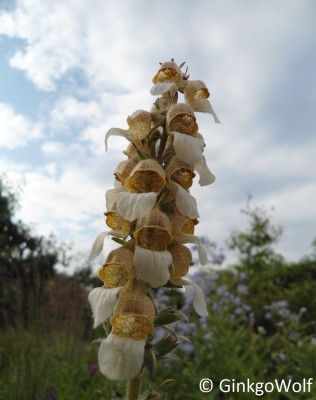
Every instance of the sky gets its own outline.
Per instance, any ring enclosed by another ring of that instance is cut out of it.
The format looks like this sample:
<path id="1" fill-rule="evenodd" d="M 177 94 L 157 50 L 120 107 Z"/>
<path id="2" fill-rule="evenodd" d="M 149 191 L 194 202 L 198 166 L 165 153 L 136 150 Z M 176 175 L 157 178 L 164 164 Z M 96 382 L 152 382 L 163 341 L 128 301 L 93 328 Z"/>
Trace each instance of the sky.
<path id="1" fill-rule="evenodd" d="M 192 79 L 204 80 L 211 93 L 210 100 L 222 123 L 216 125 L 210 115 L 197 114 L 197 121 L 206 143 L 205 155 L 209 166 L 216 177 L 215 184 L 201 188 L 196 182 L 190 192 L 197 199 L 200 218 L 195 234 L 206 236 L 222 247 L 232 231 L 245 228 L 247 222 L 240 212 L 251 194 L 253 206 L 262 206 L 271 211 L 273 223 L 283 226 L 284 231 L 276 249 L 292 262 L 311 252 L 311 242 L 316 236 L 316 137 L 315 133 L 316 75 L 315 21 L 316 3 L 312 0 L 197 0 L 193 1 L 177 0 L 96 0 L 92 3 L 88 0 L 0 0 L 0 175 L 4 174 L 14 187 L 20 187 L 21 204 L 17 216 L 32 227 L 37 234 L 46 235 L 52 232 L 62 241 L 70 242 L 84 262 L 95 236 L 106 229 L 104 218 L 106 191 L 113 188 L 113 172 L 117 164 L 124 159 L 122 152 L 128 145 L 124 138 L 110 137 L 108 153 L 104 148 L 105 133 L 112 127 L 127 128 L 126 117 L 139 109 L 150 110 L 155 99 L 149 92 L 160 62 L 169 61 L 172 57 L 179 64 L 185 61 Z M 105 253 L 117 246 L 110 240 L 105 240 Z"/>

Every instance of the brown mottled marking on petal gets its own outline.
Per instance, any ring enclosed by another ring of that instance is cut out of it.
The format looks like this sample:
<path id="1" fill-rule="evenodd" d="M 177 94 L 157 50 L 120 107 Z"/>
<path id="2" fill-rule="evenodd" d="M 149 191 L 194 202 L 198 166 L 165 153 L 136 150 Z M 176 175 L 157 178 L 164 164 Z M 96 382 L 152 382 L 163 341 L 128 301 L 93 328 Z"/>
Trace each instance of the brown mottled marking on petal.
<path id="1" fill-rule="evenodd" d="M 161 211 L 158 206 L 157 206 L 143 217 L 138 219 L 136 226 L 136 229 L 134 233 L 137 245 L 149 250 L 156 251 L 164 251 L 168 245 L 172 241 L 172 237 L 171 233 L 172 229 L 170 221 L 166 214 Z"/>
<path id="2" fill-rule="evenodd" d="M 169 266 L 170 278 L 170 282 L 176 284 L 181 284 L 181 278 L 185 276 L 188 272 L 191 265 L 193 264 L 191 251 L 185 246 L 177 242 L 173 242 L 171 246 L 169 246 L 168 250 L 172 255 L 173 261 L 173 265 Z"/>
<path id="3" fill-rule="evenodd" d="M 106 216 L 106 223 L 112 230 L 116 230 L 126 232 L 126 236 L 130 232 L 130 228 L 131 226 L 130 222 L 129 222 L 125 220 L 115 211 L 110 211 L 103 214 Z"/>
<path id="4" fill-rule="evenodd" d="M 140 140 L 146 137 L 149 132 L 151 128 L 151 114 L 148 112 L 143 110 L 139 110 L 135 112 L 132 115 L 127 118 L 127 122 L 129 126 L 128 133 L 128 139 L 132 141 L 139 140 Z"/>
<path id="5" fill-rule="evenodd" d="M 172 132 L 177 132 L 189 135 L 194 135 L 198 130 L 198 126 L 196 122 L 196 118 L 194 116 L 187 114 L 179 114 L 173 118 L 169 125 L 169 131 Z"/>
<path id="6" fill-rule="evenodd" d="M 128 275 L 125 267 L 123 264 L 113 263 L 111 264 L 106 264 L 101 267 L 98 272 L 98 275 L 100 278 L 104 283 L 104 287 L 107 288 L 114 288 L 127 285 L 128 279 Z"/>
<path id="7" fill-rule="evenodd" d="M 111 320 L 112 326 L 112 333 L 118 336 L 131 338 L 137 340 L 141 340 L 147 337 L 149 333 L 153 331 L 153 324 L 145 317 L 138 315 L 128 314 L 123 315 L 118 315 Z"/>
<path id="8" fill-rule="evenodd" d="M 138 246 L 154 251 L 164 251 L 172 240 L 171 234 L 165 229 L 153 226 L 146 226 L 136 231 L 135 230 L 135 235 L 136 241 Z"/>
<path id="9" fill-rule="evenodd" d="M 196 100 L 200 98 L 207 98 L 211 95 L 210 94 L 207 88 L 204 88 L 197 90 L 194 96 L 194 100 Z"/>
<path id="10" fill-rule="evenodd" d="M 191 170 L 187 168 L 180 168 L 174 172 L 171 176 L 170 179 L 176 183 L 177 183 L 185 189 L 189 189 L 192 186 L 193 182 L 193 178 L 195 177 L 195 173 Z"/>
<path id="11" fill-rule="evenodd" d="M 171 82 L 176 84 L 178 87 L 182 81 L 183 77 L 182 71 L 181 70 L 175 62 L 169 61 L 171 62 L 166 62 L 162 64 L 157 73 L 152 80 L 154 84 L 167 82 Z"/>
<path id="12" fill-rule="evenodd" d="M 163 168 L 156 160 L 152 159 L 147 159 L 141 161 L 134 167 L 129 176 L 126 180 L 125 185 L 131 192 L 138 193 L 160 192 L 165 184 L 165 172 Z"/>
<path id="13" fill-rule="evenodd" d="M 194 235 L 194 226 L 198 224 L 199 223 L 198 219 L 191 219 L 188 217 L 184 215 L 176 208 L 173 208 L 173 213 L 169 215 L 169 217 L 172 227 L 172 234 L 175 236 L 182 233 Z"/>
<path id="14" fill-rule="evenodd" d="M 159 193 L 165 184 L 165 180 L 155 171 L 145 170 L 138 170 L 140 171 L 135 171 L 132 177 L 130 177 L 126 183 L 126 187 L 132 192 L 137 193 L 145 193 L 154 192 Z"/>
<path id="15" fill-rule="evenodd" d="M 198 224 L 198 220 L 197 219 L 191 220 L 193 219 L 189 219 L 182 225 L 181 230 L 181 232 L 193 235 L 195 230 L 195 225 Z"/>

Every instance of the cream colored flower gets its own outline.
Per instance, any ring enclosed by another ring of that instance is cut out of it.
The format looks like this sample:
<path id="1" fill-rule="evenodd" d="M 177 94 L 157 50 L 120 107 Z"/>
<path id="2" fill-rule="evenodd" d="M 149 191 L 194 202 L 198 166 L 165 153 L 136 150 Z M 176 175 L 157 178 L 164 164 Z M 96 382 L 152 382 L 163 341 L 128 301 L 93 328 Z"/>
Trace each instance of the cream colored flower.
<path id="1" fill-rule="evenodd" d="M 154 77 L 153 80 L 154 85 L 151 90 L 150 93 L 155 96 L 165 94 L 167 91 L 172 92 L 176 92 L 181 84 L 183 79 L 183 75 L 181 70 L 175 62 L 170 61 L 168 62 L 164 62 L 160 67 L 158 71 Z"/>
<path id="2" fill-rule="evenodd" d="M 149 283 L 153 287 L 157 287 L 162 286 L 168 282 L 169 276 L 168 268 L 172 261 L 172 257 L 167 247 L 172 240 L 171 229 L 171 225 L 167 216 L 156 207 L 138 220 L 136 225 L 136 229 L 134 233 L 136 243 L 134 259 L 134 263 L 137 275 L 145 282 Z"/>
<path id="3" fill-rule="evenodd" d="M 112 330 L 110 334 L 101 344 L 98 357 L 100 370 L 107 378 L 115 380 L 130 380 L 136 377 L 141 371 L 144 360 L 144 353 L 146 341 L 148 334 L 153 332 L 154 328 L 153 322 L 155 317 L 155 307 L 151 298 L 146 295 L 143 285 L 136 283 L 132 291 L 126 293 L 121 295 L 118 300 L 111 320 Z"/>
<path id="4" fill-rule="evenodd" d="M 117 209 L 118 213 L 125 219 L 129 221 L 133 221 L 143 216 L 155 206 L 158 194 L 163 188 L 165 185 L 165 171 L 157 161 L 153 159 L 147 159 L 141 161 L 134 167 L 129 176 L 125 179 L 123 188 L 111 190 L 107 192 L 107 204 L 116 201 Z"/>
<path id="5" fill-rule="evenodd" d="M 114 173 L 115 177 L 116 180 L 120 182 L 124 185 L 126 180 L 130 175 L 132 171 L 139 161 L 138 156 L 134 156 L 132 157 L 119 163 Z"/>
<path id="6" fill-rule="evenodd" d="M 112 135 L 125 137 L 128 141 L 132 142 L 141 147 L 141 140 L 145 138 L 151 129 L 151 125 L 152 117 L 150 113 L 146 111 L 142 110 L 138 110 L 128 117 L 127 121 L 129 128 L 128 130 L 117 128 L 111 128 L 107 133 L 105 137 L 105 147 L 107 151 L 107 144 L 108 138 Z"/>
<path id="7" fill-rule="evenodd" d="M 135 275 L 135 270 L 133 264 L 134 253 L 133 252 L 132 241 L 129 241 L 123 246 L 110 252 L 105 262 L 98 272 L 98 275 L 104 283 L 103 287 L 93 289 L 89 294 L 88 299 L 91 305 L 94 319 L 94 328 L 109 318 L 112 313 L 119 293 L 124 293 L 132 286 Z"/>
<path id="8" fill-rule="evenodd" d="M 146 159 L 139 162 L 133 169 L 128 177 L 125 182 L 125 187 L 129 189 L 132 193 L 146 193 L 153 192 L 158 193 L 162 190 L 165 185 L 165 172 L 161 165 L 157 161 L 153 159 Z"/>
<path id="9" fill-rule="evenodd" d="M 215 122 L 220 124 L 220 121 L 217 116 L 215 112 L 208 99 L 210 94 L 206 86 L 203 81 L 197 80 L 187 80 L 184 84 L 184 91 L 185 99 L 186 103 L 190 105 L 194 111 L 199 112 L 203 112 L 212 114 Z"/>
<path id="10" fill-rule="evenodd" d="M 215 177 L 209 169 L 206 163 L 205 158 L 203 154 L 205 143 L 203 138 L 201 134 L 197 133 L 192 136 L 184 135 L 178 132 L 172 132 L 171 134 L 173 137 L 173 144 L 175 152 L 178 158 L 183 161 L 190 165 L 197 171 L 200 176 L 199 185 L 204 186 L 212 183 L 215 181 Z"/>
<path id="11" fill-rule="evenodd" d="M 111 251 L 102 267 L 98 271 L 98 275 L 104 283 L 104 288 L 124 287 L 124 291 L 128 290 L 132 285 L 135 275 L 135 269 L 133 265 L 134 251 L 134 242 L 130 240 L 120 247 Z"/>

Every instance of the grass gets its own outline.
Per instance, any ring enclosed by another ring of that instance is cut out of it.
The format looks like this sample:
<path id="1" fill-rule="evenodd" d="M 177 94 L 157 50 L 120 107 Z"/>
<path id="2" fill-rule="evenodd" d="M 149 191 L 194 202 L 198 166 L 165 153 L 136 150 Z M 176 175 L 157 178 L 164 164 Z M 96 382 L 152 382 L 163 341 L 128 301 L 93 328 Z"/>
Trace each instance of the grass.
<path id="1" fill-rule="evenodd" d="M 76 399 L 83 400 L 92 400 L 122 398 L 124 391 L 124 384 L 106 381 L 98 372 L 92 374 L 88 371 L 90 366 L 96 363 L 97 357 L 97 346 L 77 338 L 75 334 L 68 329 L 50 332 L 13 330 L 0 333 L 0 400 L 72 400 Z"/>

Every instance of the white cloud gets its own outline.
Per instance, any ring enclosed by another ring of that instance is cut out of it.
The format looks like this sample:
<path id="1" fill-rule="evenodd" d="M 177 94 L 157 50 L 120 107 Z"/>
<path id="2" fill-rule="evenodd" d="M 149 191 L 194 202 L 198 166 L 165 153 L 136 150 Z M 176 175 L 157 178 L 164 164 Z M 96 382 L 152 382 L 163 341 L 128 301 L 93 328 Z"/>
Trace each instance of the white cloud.
<path id="1" fill-rule="evenodd" d="M 39 124 L 33 123 L 26 117 L 20 114 L 15 113 L 11 106 L 6 104 L 0 103 L 0 146 L 7 147 L 5 148 L 13 149 L 17 147 L 25 146 L 28 142 L 28 141 L 38 139 L 42 137 L 42 133 L 41 128 Z"/>
<path id="2" fill-rule="evenodd" d="M 11 66 L 20 69 L 40 89 L 48 91 L 56 90 L 57 101 L 43 118 L 42 122 L 52 135 L 51 141 L 40 144 L 44 161 L 42 166 L 27 169 L 26 201 L 23 205 L 23 216 L 60 232 L 72 230 L 77 238 L 84 238 L 85 226 L 95 227 L 91 210 L 102 210 L 105 187 L 110 187 L 115 165 L 123 159 L 121 152 L 128 144 L 122 138 L 110 137 L 108 154 L 104 154 L 104 135 L 110 127 L 127 128 L 126 117 L 138 109 L 150 109 L 154 98 L 148 93 L 159 62 L 174 57 L 178 62 L 187 61 L 192 79 L 202 79 L 209 85 L 212 94 L 211 101 L 223 124 L 219 126 L 214 124 L 209 116 L 198 115 L 198 121 L 207 145 L 206 154 L 209 166 L 218 178 L 213 186 L 201 189 L 196 185 L 191 192 L 198 198 L 201 220 L 196 233 L 209 235 L 222 242 L 227 237 L 231 228 L 240 226 L 239 208 L 244 207 L 248 191 L 254 194 L 256 201 L 275 205 L 283 225 L 299 230 L 300 216 L 302 225 L 307 224 L 307 215 L 313 215 L 312 203 L 304 200 L 304 196 L 314 196 L 310 188 L 315 168 L 315 142 L 310 134 L 308 142 L 295 147 L 287 141 L 286 132 L 279 132 L 276 125 L 263 123 L 263 106 L 273 100 L 278 83 L 285 71 L 291 76 L 291 60 L 303 58 L 301 48 L 313 42 L 313 2 L 298 2 L 294 0 L 253 2 L 245 7 L 245 1 L 206 2 L 199 0 L 185 6 L 181 0 L 152 2 L 144 1 L 95 1 L 92 8 L 90 1 L 58 0 L 53 1 L 19 0 L 14 12 L 0 15 L 0 33 L 24 39 L 25 43 L 10 59 Z M 16 134 L 16 146 L 30 139 L 38 126 L 10 111 L 26 136 Z M 74 69 L 82 71 L 86 80 L 72 91 L 61 80 Z M 285 87 L 283 96 L 291 100 L 295 97 L 290 85 Z M 290 125 L 289 117 L 276 111 L 276 116 Z M 296 219 L 287 211 L 292 208 L 298 210 Z M 265 121 L 272 117 L 264 114 Z"/>

